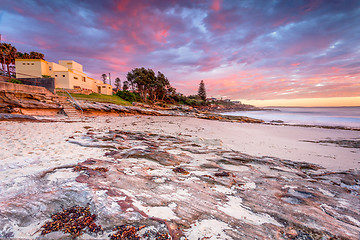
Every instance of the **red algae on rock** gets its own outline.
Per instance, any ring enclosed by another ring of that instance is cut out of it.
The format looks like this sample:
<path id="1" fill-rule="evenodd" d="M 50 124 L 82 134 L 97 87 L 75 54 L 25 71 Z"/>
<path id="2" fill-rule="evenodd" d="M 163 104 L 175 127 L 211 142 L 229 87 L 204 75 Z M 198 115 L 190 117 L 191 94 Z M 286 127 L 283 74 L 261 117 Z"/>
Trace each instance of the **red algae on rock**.
<path id="1" fill-rule="evenodd" d="M 51 232 L 60 231 L 64 232 L 65 234 L 68 233 L 73 237 L 81 236 L 85 230 L 91 233 L 97 233 L 103 230 L 101 226 L 95 223 L 96 217 L 95 213 L 91 215 L 90 208 L 86 207 L 74 206 L 63 211 L 55 214 L 51 216 L 52 221 L 46 222 L 41 228 L 41 235 L 45 235 Z"/>
<path id="2" fill-rule="evenodd" d="M 172 170 L 176 173 L 180 173 L 186 175 L 187 175 L 190 173 L 184 169 L 180 167 L 177 167 Z"/>
<path id="3" fill-rule="evenodd" d="M 140 240 L 140 238 L 137 233 L 137 231 L 144 227 L 135 228 L 134 226 L 128 226 L 122 225 L 120 226 L 114 228 L 116 229 L 113 229 L 118 231 L 116 233 L 111 235 L 110 238 L 110 240 Z"/>

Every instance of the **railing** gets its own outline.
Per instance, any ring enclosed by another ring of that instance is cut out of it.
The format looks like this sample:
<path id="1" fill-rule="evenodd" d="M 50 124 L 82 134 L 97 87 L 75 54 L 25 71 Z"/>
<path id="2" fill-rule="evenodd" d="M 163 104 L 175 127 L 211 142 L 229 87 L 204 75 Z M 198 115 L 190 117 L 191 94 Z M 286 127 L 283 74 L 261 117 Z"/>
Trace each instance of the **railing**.
<path id="1" fill-rule="evenodd" d="M 79 104 L 77 102 L 66 89 L 62 88 L 70 97 L 76 106 L 81 110 L 83 116 L 83 110 Z"/>

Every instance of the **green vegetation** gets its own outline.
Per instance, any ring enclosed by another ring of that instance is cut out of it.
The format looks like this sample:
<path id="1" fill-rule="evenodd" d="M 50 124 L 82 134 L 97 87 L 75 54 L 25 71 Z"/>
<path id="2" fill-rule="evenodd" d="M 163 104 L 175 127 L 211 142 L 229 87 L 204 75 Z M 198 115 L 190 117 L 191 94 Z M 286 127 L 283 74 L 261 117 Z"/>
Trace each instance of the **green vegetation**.
<path id="1" fill-rule="evenodd" d="M 140 99 L 140 95 L 138 93 L 132 92 L 125 90 L 121 91 L 119 91 L 115 94 L 119 97 L 127 101 L 133 103 L 131 102 L 139 101 Z"/>
<path id="2" fill-rule="evenodd" d="M 21 81 L 14 78 L 11 78 L 9 81 L 9 82 L 19 84 L 23 84 Z"/>
<path id="3" fill-rule="evenodd" d="M 169 81 L 162 72 L 158 72 L 156 76 L 152 69 L 146 69 L 143 67 L 141 68 L 136 68 L 131 70 L 127 75 L 127 81 L 131 89 L 136 92 L 140 95 L 142 101 L 145 102 L 149 101 L 154 104 L 158 101 L 162 102 L 168 98 L 171 95 L 175 94 L 176 90 L 171 86 Z"/>
<path id="4" fill-rule="evenodd" d="M 183 94 L 179 94 L 180 93 L 170 96 L 171 103 L 176 104 L 188 105 L 193 107 L 206 106 L 208 103 L 202 100 L 196 95 L 184 96 Z"/>
<path id="5" fill-rule="evenodd" d="M 42 78 L 51 78 L 51 76 L 49 75 L 42 75 Z"/>
<path id="6" fill-rule="evenodd" d="M 126 101 L 118 96 L 114 95 L 106 95 L 93 93 L 89 95 L 83 94 L 79 94 L 71 93 L 71 96 L 76 99 L 83 100 L 99 102 L 106 103 L 110 103 L 127 106 L 129 106 L 132 104 L 128 101 Z M 61 93 L 59 92 L 56 94 L 64 96 L 68 96 L 68 94 L 66 93 Z"/>

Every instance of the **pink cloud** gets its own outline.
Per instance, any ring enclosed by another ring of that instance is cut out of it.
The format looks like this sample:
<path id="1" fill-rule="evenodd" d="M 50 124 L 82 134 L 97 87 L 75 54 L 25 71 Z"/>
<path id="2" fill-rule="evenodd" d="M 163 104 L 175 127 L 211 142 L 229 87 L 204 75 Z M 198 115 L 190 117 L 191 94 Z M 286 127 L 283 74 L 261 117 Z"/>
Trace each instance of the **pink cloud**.
<path id="1" fill-rule="evenodd" d="M 119 11 L 123 11 L 127 10 L 127 7 L 129 3 L 129 0 L 120 0 L 116 5 L 116 9 Z"/>
<path id="2" fill-rule="evenodd" d="M 211 8 L 213 11 L 217 11 L 221 10 L 221 8 L 222 0 L 213 0 L 211 7 Z"/>
<path id="3" fill-rule="evenodd" d="M 159 30 L 161 31 L 157 31 L 155 34 L 155 39 L 159 42 L 163 43 L 166 42 L 166 39 L 168 35 L 168 30 Z"/>

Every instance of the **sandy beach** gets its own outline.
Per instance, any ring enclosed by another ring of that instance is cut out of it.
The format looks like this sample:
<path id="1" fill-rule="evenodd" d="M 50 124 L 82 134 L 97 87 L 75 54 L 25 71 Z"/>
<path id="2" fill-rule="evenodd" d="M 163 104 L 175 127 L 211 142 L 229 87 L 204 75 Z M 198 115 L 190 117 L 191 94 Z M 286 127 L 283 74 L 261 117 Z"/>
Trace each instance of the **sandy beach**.
<path id="1" fill-rule="evenodd" d="M 360 183 L 354 177 L 358 176 L 360 167 L 360 149 L 348 144 L 360 140 L 360 132 L 344 130 L 223 122 L 183 117 L 132 116 L 128 117 L 105 117 L 89 118 L 82 122 L 0 122 L 0 224 L 0 237 L 25 238 L 41 238 L 39 230 L 54 212 L 73 205 L 91 205 L 107 233 L 111 232 L 111 226 L 121 223 L 145 222 L 150 226 L 141 231 L 167 230 L 174 239 L 196 239 L 206 237 L 210 239 L 251 239 L 251 236 L 284 239 L 287 232 L 297 229 L 305 234 L 316 230 L 327 236 L 339 236 L 355 239 L 360 229 L 359 208 L 351 208 L 358 196 Z M 70 169 L 80 163 L 93 159 L 91 164 L 108 168 L 110 172 L 101 174 L 76 172 Z M 314 175 L 346 171 L 351 177 L 338 176 L 334 179 L 314 180 Z M 103 239 L 104 235 L 83 234 L 79 239 Z M 181 167 L 189 173 L 181 175 L 174 173 L 174 167 Z M 266 207 L 266 201 L 277 207 Z M 61 238 L 59 234 L 45 237 Z M 286 206 L 281 211 L 281 200 Z M 303 219 L 310 215 L 316 219 Z M 238 162 L 235 153 L 242 158 Z M 233 164 L 224 163 L 224 158 Z M 338 180 L 339 184 L 328 184 Z M 247 229 L 253 229 L 245 235 Z"/>

